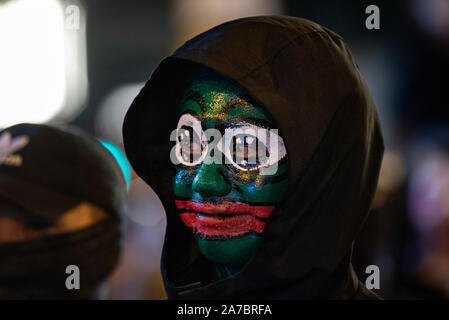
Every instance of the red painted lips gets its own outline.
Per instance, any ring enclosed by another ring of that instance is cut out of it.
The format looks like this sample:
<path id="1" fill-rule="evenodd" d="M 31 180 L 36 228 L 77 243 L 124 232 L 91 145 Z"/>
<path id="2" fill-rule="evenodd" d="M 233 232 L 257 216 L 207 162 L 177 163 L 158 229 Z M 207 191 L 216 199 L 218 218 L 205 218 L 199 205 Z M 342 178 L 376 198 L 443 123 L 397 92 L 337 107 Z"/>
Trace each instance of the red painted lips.
<path id="1" fill-rule="evenodd" d="M 235 237 L 250 232 L 261 233 L 265 227 L 265 222 L 257 218 L 268 218 L 275 206 L 252 206 L 244 203 L 232 202 L 218 204 L 194 202 L 185 200 L 176 200 L 176 208 L 186 211 L 180 214 L 185 225 L 192 228 L 199 234 L 207 236 L 220 236 Z"/>

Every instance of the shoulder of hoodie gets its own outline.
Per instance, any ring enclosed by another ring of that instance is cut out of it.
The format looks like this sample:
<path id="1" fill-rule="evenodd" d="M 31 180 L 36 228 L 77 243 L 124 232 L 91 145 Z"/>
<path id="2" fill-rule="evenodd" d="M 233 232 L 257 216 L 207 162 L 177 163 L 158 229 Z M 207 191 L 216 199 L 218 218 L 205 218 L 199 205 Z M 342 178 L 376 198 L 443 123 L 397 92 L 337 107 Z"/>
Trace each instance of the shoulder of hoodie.
<path id="1" fill-rule="evenodd" d="M 353 297 L 352 300 L 383 300 L 381 297 L 372 291 L 366 288 L 366 287 L 363 283 L 359 281 L 359 284 L 357 292 Z"/>

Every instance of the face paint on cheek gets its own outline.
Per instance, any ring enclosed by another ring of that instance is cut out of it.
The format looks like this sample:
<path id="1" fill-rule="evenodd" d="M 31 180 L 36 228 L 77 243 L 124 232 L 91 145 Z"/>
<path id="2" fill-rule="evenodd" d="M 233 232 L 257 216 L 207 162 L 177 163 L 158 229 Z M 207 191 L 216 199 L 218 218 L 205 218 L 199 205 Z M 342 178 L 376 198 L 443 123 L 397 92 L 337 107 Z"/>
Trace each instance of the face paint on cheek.
<path id="1" fill-rule="evenodd" d="M 195 176 L 195 171 L 193 170 L 179 170 L 173 180 L 173 187 L 174 193 L 177 198 L 191 198 L 193 193 L 191 186 L 192 186 L 193 180 Z"/>
<path id="2" fill-rule="evenodd" d="M 288 161 L 286 158 L 279 166 L 276 174 L 268 176 L 256 175 L 237 175 L 233 178 L 235 182 L 235 187 L 238 191 L 238 197 L 243 201 L 249 203 L 268 203 L 276 206 L 280 202 L 288 188 Z"/>

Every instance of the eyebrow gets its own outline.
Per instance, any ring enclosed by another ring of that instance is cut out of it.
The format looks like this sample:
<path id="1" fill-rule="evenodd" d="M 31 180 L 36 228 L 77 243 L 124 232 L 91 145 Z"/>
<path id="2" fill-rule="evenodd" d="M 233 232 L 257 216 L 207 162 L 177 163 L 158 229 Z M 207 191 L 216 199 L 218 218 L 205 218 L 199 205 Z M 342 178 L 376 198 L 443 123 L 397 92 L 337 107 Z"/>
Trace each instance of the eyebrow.
<path id="1" fill-rule="evenodd" d="M 197 103 L 199 106 L 201 110 L 201 112 L 205 112 L 206 110 L 206 105 L 203 96 L 198 92 L 194 90 L 189 90 L 186 94 L 184 99 L 183 99 L 182 103 L 184 103 L 189 100 L 191 100 Z"/>
<path id="2" fill-rule="evenodd" d="M 195 102 L 199 105 L 202 112 L 205 112 L 206 108 L 206 105 L 203 96 L 197 91 L 193 90 L 189 90 L 186 94 L 185 97 L 182 102 L 184 103 L 189 100 L 191 100 Z M 243 96 L 244 97 L 236 96 L 229 100 L 225 105 L 222 112 L 226 113 L 233 108 L 239 106 L 244 106 L 249 105 L 247 97 Z"/>
<path id="3" fill-rule="evenodd" d="M 245 119 L 237 118 L 232 118 L 225 120 L 217 121 L 217 124 L 220 126 L 241 127 L 247 125 L 254 125 L 262 128 L 273 129 L 273 124 L 263 119 L 259 118 L 243 118 Z"/>
<path id="4" fill-rule="evenodd" d="M 245 106 L 250 104 L 243 98 L 245 97 L 235 96 L 227 102 L 223 109 L 223 113 L 225 113 L 225 114 L 229 112 L 229 110 L 238 106 Z"/>
<path id="5" fill-rule="evenodd" d="M 252 97 L 246 94 L 241 95 L 233 97 L 228 101 L 223 108 L 223 114 L 228 114 L 230 110 L 240 107 L 252 106 L 257 104 Z M 202 95 L 198 91 L 191 89 L 185 94 L 185 98 L 181 101 L 184 103 L 189 100 L 193 101 L 198 104 L 202 113 L 206 113 L 206 104 L 204 99 Z M 272 128 L 274 124 L 270 122 L 272 121 L 267 121 L 258 117 L 254 118 L 246 117 L 247 122 L 252 123 L 250 124 L 260 125 L 267 128 Z M 191 109 L 182 111 L 181 115 L 187 113 L 194 115 L 197 115 L 196 111 Z M 229 120 L 235 120 L 230 118 Z"/>

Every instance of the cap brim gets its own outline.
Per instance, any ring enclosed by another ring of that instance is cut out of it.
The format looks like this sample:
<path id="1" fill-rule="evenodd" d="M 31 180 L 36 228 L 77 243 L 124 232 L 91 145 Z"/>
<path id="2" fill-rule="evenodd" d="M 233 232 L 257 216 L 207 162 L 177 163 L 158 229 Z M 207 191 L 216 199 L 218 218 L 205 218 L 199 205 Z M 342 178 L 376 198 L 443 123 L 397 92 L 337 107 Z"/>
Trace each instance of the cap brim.
<path id="1" fill-rule="evenodd" d="M 16 205 L 27 210 L 46 221 L 51 222 L 59 218 L 63 213 L 72 208 L 81 202 L 80 200 L 63 194 L 59 192 L 25 181 L 16 179 L 0 174 L 0 198 L 4 198 Z"/>

